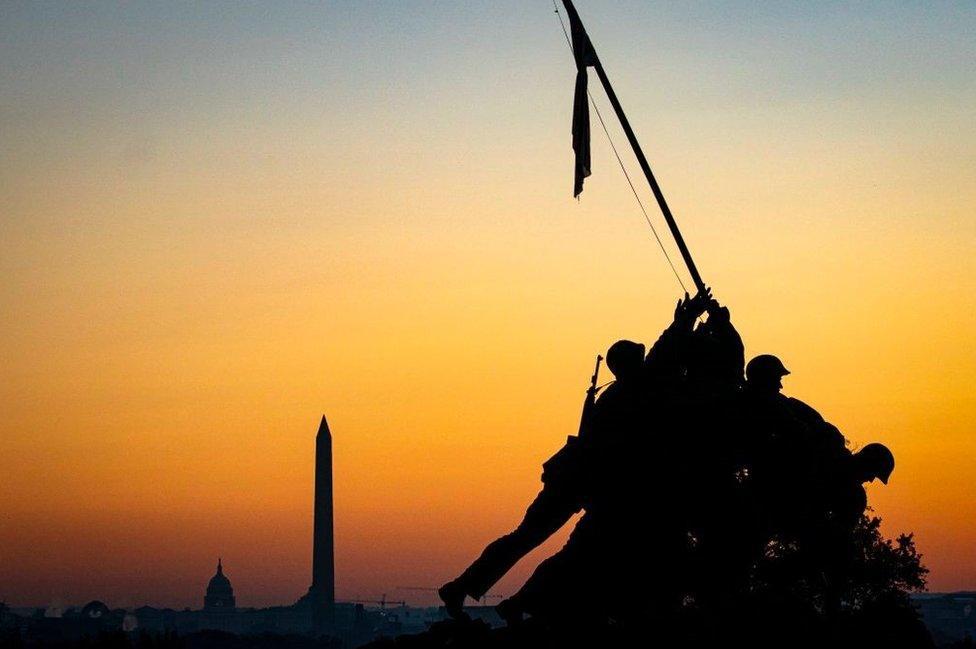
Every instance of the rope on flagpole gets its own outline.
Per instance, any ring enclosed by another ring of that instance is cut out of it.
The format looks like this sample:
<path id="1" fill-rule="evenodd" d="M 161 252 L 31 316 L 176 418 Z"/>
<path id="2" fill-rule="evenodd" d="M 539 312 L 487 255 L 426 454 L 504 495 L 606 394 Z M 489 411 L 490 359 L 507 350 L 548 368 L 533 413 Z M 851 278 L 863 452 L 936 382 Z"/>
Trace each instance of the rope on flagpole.
<path id="1" fill-rule="evenodd" d="M 688 291 L 655 228 L 624 165 L 598 107 L 588 87 L 587 92 L 589 100 L 597 115 L 598 119 L 621 169 L 630 187 L 644 217 L 682 290 Z M 572 53 L 572 42 L 555 0 L 553 0 L 554 12 L 556 14 L 567 42 Z"/>

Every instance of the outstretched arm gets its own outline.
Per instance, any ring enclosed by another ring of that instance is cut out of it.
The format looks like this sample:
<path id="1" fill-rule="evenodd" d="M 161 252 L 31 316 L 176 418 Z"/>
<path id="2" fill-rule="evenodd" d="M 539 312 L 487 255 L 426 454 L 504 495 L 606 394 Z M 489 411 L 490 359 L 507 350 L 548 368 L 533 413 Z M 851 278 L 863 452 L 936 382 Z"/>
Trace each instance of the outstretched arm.
<path id="1" fill-rule="evenodd" d="M 681 370 L 685 339 L 693 330 L 695 321 L 704 313 L 711 298 L 711 291 L 706 286 L 706 291 L 698 293 L 693 298 L 686 292 L 683 298 L 677 301 L 672 322 L 659 337 L 649 351 L 645 360 L 645 367 L 650 374 L 658 376 L 676 376 Z"/>

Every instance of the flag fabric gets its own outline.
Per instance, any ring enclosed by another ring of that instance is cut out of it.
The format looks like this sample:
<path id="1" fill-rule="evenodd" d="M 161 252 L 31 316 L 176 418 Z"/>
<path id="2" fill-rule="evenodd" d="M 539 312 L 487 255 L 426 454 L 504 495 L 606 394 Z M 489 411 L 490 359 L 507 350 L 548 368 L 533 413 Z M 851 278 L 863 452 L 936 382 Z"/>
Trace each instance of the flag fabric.
<path id="1" fill-rule="evenodd" d="M 587 88 L 587 67 L 595 64 L 596 56 L 589 39 L 574 7 L 569 2 L 564 2 L 570 22 L 573 52 L 577 67 L 572 128 L 573 145 L 575 160 L 574 197 L 578 197 L 582 193 L 584 179 L 591 174 L 590 163 L 590 130 L 589 107 Z"/>

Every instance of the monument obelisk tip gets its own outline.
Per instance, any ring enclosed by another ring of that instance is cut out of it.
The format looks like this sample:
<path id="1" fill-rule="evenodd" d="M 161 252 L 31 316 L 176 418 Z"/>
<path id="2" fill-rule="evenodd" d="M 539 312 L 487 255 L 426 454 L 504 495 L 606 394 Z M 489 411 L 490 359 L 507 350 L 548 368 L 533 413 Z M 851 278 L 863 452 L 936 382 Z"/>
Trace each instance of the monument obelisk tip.
<path id="1" fill-rule="evenodd" d="M 331 438 L 331 432 L 328 425 L 325 414 L 323 414 L 321 419 L 319 428 L 317 433 L 317 437 L 322 436 L 326 436 Z"/>

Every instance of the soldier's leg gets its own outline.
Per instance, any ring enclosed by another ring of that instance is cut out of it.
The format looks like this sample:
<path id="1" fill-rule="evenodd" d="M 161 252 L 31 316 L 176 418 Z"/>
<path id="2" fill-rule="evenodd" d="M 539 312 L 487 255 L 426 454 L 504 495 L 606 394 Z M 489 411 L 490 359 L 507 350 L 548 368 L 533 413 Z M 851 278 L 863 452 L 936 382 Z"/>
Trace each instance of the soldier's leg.
<path id="1" fill-rule="evenodd" d="M 581 508 L 566 494 L 546 486 L 528 508 L 522 521 L 516 529 L 488 545 L 479 557 L 456 579 L 442 587 L 441 595 L 448 607 L 467 596 L 478 599 L 524 556 L 537 547 L 567 522 Z"/>
<path id="2" fill-rule="evenodd" d="M 541 563 L 519 591 L 496 607 L 500 615 L 508 621 L 521 619 L 523 613 L 542 618 L 571 620 L 578 622 L 600 615 L 598 599 L 605 594 L 599 583 L 602 577 L 604 562 L 600 560 L 599 552 L 594 541 L 594 528 L 585 517 L 577 525 L 564 547 L 558 552 Z"/>
<path id="3" fill-rule="evenodd" d="M 568 593 L 573 583 L 572 576 L 579 576 L 574 553 L 568 552 L 564 549 L 541 563 L 518 592 L 498 605 L 497 609 L 500 615 L 510 623 L 520 620 L 523 614 L 547 618 L 572 615 L 568 605 L 572 600 Z"/>

